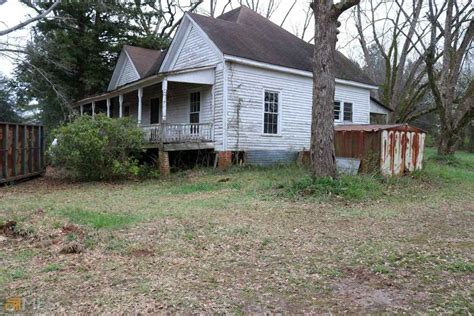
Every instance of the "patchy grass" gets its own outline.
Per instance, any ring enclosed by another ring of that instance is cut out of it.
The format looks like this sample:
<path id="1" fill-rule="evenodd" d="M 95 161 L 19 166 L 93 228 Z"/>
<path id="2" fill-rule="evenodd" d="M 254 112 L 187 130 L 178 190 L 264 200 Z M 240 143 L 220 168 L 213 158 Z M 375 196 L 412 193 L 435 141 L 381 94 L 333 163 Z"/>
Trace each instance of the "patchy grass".
<path id="1" fill-rule="evenodd" d="M 67 218 L 70 222 L 83 225 L 87 225 L 97 229 L 106 228 L 120 228 L 126 225 L 139 221 L 140 217 L 134 214 L 118 214 L 102 212 L 93 211 L 89 211 L 76 208 L 67 208 L 56 211 L 59 214 Z M 69 234 L 68 236 L 69 238 L 74 237 Z"/>
<path id="2" fill-rule="evenodd" d="M 311 180 L 306 170 L 293 166 L 280 166 L 272 168 L 236 167 L 226 172 L 209 169 L 198 169 L 177 173 L 166 179 L 113 183 L 68 183 L 48 176 L 14 186 L 0 188 L 0 222 L 16 219 L 21 235 L 15 238 L 0 237 L 0 297 L 22 296 L 27 298 L 36 297 L 43 301 L 41 313 L 58 312 L 58 306 L 74 313 L 185 312 L 244 313 L 419 313 L 472 313 L 473 265 L 474 155 L 459 153 L 447 161 L 437 158 L 434 151 L 428 149 L 425 170 L 403 178 L 384 179 L 376 176 L 342 177 L 336 180 Z M 61 249 L 75 243 L 83 244 L 85 251 L 74 254 L 62 254 Z"/>

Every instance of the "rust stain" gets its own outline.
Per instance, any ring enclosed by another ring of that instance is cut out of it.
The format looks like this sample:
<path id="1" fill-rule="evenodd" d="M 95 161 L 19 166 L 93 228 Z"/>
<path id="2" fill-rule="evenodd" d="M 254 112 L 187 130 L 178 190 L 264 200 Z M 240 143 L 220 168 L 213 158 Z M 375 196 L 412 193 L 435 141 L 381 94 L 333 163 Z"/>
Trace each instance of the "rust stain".
<path id="1" fill-rule="evenodd" d="M 336 156 L 341 157 L 361 159 L 361 171 L 367 171 L 371 168 L 369 167 L 370 157 L 376 157 L 375 162 L 377 168 L 382 174 L 387 176 L 402 175 L 416 170 L 421 169 L 424 150 L 424 144 L 425 132 L 420 129 L 404 124 L 399 124 L 395 125 L 338 125 L 335 129 L 336 136 L 335 140 Z"/>

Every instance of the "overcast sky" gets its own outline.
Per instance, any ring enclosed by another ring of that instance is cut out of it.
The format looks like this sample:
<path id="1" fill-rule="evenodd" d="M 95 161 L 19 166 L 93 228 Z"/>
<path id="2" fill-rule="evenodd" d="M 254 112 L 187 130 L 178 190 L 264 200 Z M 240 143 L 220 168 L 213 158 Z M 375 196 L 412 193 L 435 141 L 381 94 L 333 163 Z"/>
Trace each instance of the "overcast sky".
<path id="1" fill-rule="evenodd" d="M 4 4 L 0 6 L 0 29 L 4 29 L 15 25 L 25 20 L 31 15 L 35 15 L 35 12 L 17 0 L 7 0 Z M 309 0 L 297 0 L 283 27 L 294 34 L 301 32 L 302 25 L 305 18 L 305 11 L 308 6 Z M 346 45 L 350 40 L 353 32 L 352 25 L 347 23 L 342 24 L 340 31 L 338 46 L 343 46 L 342 51 L 349 57 L 356 58 L 353 45 Z M 2 43 L 8 42 L 17 45 L 24 45 L 27 41 L 29 37 L 29 26 L 1 38 Z M 293 0 L 275 0 L 280 3 L 277 9 L 270 19 L 274 22 L 280 24 L 293 3 Z M 14 59 L 0 55 L 0 72 L 5 75 L 10 76 L 14 68 Z M 210 9 L 209 0 L 205 0 L 200 7 L 201 13 Z M 224 0 L 218 0 L 217 8 L 216 12 L 220 13 L 225 2 Z M 187 0 L 181 0 L 181 3 L 187 4 Z M 269 0 L 261 0 L 262 3 L 266 3 Z M 313 32 L 311 28 L 309 35 Z"/>

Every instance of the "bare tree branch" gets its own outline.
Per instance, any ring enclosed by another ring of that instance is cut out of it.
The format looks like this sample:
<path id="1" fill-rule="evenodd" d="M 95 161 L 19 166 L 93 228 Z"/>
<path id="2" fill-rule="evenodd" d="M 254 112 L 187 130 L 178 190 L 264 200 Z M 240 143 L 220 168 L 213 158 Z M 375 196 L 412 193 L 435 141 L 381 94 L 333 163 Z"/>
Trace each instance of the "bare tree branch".
<path id="1" fill-rule="evenodd" d="M 25 21 L 18 24 L 10 28 L 3 30 L 0 31 L 0 36 L 2 36 L 10 33 L 22 28 L 27 25 L 39 20 L 45 17 L 52 11 L 60 4 L 60 0 L 56 0 L 49 8 L 42 13 Z"/>

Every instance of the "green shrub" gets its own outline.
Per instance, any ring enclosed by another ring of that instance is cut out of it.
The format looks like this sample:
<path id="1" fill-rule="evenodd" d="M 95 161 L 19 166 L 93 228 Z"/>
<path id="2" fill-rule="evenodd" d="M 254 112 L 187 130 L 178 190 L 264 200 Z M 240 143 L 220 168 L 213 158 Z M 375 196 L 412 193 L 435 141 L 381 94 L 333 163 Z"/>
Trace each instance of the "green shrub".
<path id="1" fill-rule="evenodd" d="M 57 139 L 57 145 L 51 147 L 51 156 L 53 165 L 63 166 L 74 177 L 85 180 L 99 180 L 117 178 L 138 174 L 140 169 L 136 157 L 142 150 L 143 134 L 133 121 L 127 118 L 112 119 L 100 114 L 95 117 L 85 116 L 78 119 L 55 130 L 54 134 Z"/>

